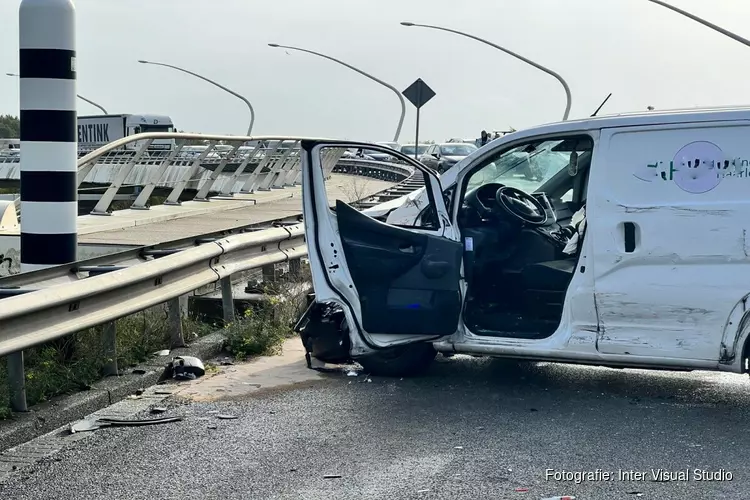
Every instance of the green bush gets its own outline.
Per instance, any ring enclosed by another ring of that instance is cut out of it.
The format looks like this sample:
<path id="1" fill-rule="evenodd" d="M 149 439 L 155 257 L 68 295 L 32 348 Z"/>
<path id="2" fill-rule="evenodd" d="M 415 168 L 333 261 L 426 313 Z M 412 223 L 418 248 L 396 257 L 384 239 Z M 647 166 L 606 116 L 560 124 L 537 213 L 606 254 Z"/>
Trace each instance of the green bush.
<path id="1" fill-rule="evenodd" d="M 226 326 L 225 331 L 227 339 L 226 349 L 235 356 L 240 359 L 255 355 L 269 355 L 278 354 L 282 344 L 285 340 L 295 335 L 293 328 L 300 314 L 306 305 L 306 298 L 309 291 L 307 285 L 310 281 L 308 269 L 295 276 L 290 276 L 283 280 L 268 284 L 263 287 L 264 300 L 260 303 L 245 309 L 236 321 Z"/>

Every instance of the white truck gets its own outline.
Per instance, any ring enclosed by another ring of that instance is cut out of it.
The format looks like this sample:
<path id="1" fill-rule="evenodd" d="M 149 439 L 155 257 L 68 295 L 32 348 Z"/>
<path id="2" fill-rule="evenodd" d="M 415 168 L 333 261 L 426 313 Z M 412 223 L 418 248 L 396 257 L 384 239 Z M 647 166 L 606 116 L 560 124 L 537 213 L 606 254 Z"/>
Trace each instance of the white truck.
<path id="1" fill-rule="evenodd" d="M 119 139 L 132 135 L 149 132 L 176 132 L 175 128 L 170 117 L 157 115 L 131 114 L 114 115 L 78 116 L 78 145 L 79 151 L 91 151 Z M 149 151 L 166 151 L 173 150 L 175 146 L 175 139 L 155 139 L 148 148 Z M 137 151 L 142 145 L 142 140 L 124 145 L 122 150 Z"/>

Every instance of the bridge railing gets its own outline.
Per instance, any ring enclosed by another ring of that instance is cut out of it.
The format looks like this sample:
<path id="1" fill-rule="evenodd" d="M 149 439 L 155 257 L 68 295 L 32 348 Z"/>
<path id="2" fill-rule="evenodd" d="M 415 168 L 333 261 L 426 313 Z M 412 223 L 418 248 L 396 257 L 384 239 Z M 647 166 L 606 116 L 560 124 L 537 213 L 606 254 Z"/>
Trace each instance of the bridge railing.
<path id="1" fill-rule="evenodd" d="M 107 187 L 91 213 L 97 215 L 109 215 L 112 203 L 121 191 L 133 192 L 134 200 L 128 208 L 146 210 L 150 208 L 149 202 L 157 189 L 166 193 L 164 205 L 179 205 L 183 200 L 208 201 L 211 196 L 223 198 L 299 185 L 302 177 L 301 171 L 300 142 L 303 138 L 284 136 L 240 136 L 158 132 L 133 135 L 113 142 L 81 156 L 78 161 L 78 187 L 93 186 L 97 189 Z M 399 181 L 413 174 L 413 169 L 407 165 L 360 159 L 339 148 L 329 150 L 324 161 L 326 178 L 334 171 Z M 150 150 L 152 142 L 159 139 L 174 139 L 175 149 L 158 151 Z M 15 155 L 6 157 L 0 156 L 0 169 L 19 165 L 20 157 Z M 191 199 L 185 196 L 194 193 Z"/>

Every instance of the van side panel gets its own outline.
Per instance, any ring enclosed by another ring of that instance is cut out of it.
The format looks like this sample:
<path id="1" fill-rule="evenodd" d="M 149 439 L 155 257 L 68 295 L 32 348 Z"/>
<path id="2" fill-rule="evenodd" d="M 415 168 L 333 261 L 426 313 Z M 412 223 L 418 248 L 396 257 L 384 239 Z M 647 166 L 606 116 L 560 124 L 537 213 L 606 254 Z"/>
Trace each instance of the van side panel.
<path id="1" fill-rule="evenodd" d="M 719 361 L 723 331 L 732 310 L 750 290 L 750 140 L 750 123 L 743 121 L 624 128 L 603 130 L 589 184 L 587 237 L 592 238 L 595 298 L 599 320 L 598 347 L 599 353 Z"/>

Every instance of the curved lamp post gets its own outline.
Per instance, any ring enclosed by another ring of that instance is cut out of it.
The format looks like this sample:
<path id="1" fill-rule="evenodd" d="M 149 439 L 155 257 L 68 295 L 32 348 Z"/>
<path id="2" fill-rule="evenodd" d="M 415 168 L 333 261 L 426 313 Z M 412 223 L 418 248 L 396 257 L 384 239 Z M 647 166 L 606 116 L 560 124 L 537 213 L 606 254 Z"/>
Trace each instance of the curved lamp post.
<path id="1" fill-rule="evenodd" d="M 393 86 L 360 69 L 342 61 L 327 55 L 298 47 L 282 45 L 273 43 L 269 43 L 268 46 L 275 48 L 281 48 L 303 52 L 321 57 L 330 60 L 346 67 L 382 85 L 395 93 L 399 99 L 401 106 L 401 114 L 394 138 L 394 142 L 398 142 L 405 116 L 406 110 L 406 106 L 405 101 L 400 91 Z"/>
<path id="2" fill-rule="evenodd" d="M 167 67 L 190 75 L 200 79 L 209 83 L 242 100 L 249 108 L 251 117 L 250 123 L 246 134 L 250 137 L 255 119 L 255 112 L 250 102 L 243 96 L 235 92 L 216 82 L 196 73 L 176 66 L 164 63 L 154 62 L 143 60 L 138 60 L 139 63 Z"/>
<path id="3" fill-rule="evenodd" d="M 484 43 L 510 55 L 548 74 L 552 76 L 560 82 L 564 89 L 567 101 L 566 108 L 562 120 L 564 121 L 568 119 L 572 103 L 572 98 L 570 89 L 566 81 L 557 73 L 533 61 L 507 49 L 496 44 L 476 36 L 453 29 L 430 25 L 421 24 L 409 22 L 400 22 L 401 25 L 409 27 L 419 27 L 433 29 L 452 33 L 467 37 L 474 40 Z"/>
<path id="4" fill-rule="evenodd" d="M 93 101 L 90 100 L 86 98 L 79 94 L 76 94 L 78 98 L 101 110 L 105 115 L 108 114 L 107 110 L 102 106 Z M 13 73 L 6 73 L 7 76 L 12 77 L 20 77 L 20 75 Z"/>
<path id="5" fill-rule="evenodd" d="M 649 0 L 651 2 L 664 7 L 680 14 L 714 30 L 747 46 L 750 46 L 750 40 L 742 37 L 721 27 L 688 12 L 678 8 L 660 0 Z"/>

